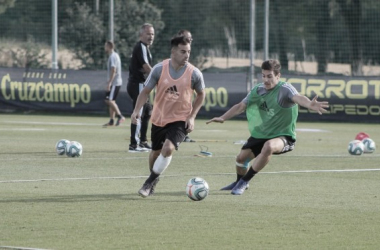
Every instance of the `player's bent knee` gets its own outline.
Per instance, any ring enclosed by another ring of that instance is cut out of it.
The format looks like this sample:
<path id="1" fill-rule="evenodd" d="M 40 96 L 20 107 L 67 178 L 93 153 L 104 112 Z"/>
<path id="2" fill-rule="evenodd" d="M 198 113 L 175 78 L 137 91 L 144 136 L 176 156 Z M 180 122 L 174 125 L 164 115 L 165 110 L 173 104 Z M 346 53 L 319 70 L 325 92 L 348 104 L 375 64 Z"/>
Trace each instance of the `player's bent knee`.
<path id="1" fill-rule="evenodd" d="M 248 157 L 243 157 L 239 155 L 236 158 L 236 163 L 235 163 L 237 167 L 243 168 L 247 169 L 249 167 L 249 163 L 251 159 Z"/>
<path id="2" fill-rule="evenodd" d="M 237 155 L 236 158 L 236 163 L 239 164 L 244 164 L 244 160 L 242 156 L 241 158 L 241 155 Z"/>
<path id="3" fill-rule="evenodd" d="M 276 145 L 275 143 L 271 141 L 267 141 L 264 145 L 261 151 L 261 154 L 269 154 L 267 155 L 273 154 L 276 150 Z"/>
<path id="4" fill-rule="evenodd" d="M 161 153 L 164 157 L 168 157 L 171 156 L 174 150 L 174 148 L 173 148 L 169 145 L 164 144 L 163 148 L 161 149 Z"/>
<path id="5" fill-rule="evenodd" d="M 247 158 L 250 162 L 250 156 L 245 153 L 240 153 L 240 154 L 236 156 L 236 162 L 242 164 L 244 164 L 247 160 Z"/>

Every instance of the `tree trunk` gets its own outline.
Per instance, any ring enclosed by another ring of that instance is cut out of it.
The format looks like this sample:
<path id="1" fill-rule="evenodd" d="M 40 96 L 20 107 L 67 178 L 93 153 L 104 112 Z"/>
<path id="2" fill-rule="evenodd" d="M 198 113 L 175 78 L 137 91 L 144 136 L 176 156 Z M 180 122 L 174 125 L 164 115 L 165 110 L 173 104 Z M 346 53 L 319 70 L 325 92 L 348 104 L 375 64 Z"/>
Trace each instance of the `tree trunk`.
<path id="1" fill-rule="evenodd" d="M 327 69 L 328 59 L 328 47 L 327 36 L 329 28 L 331 24 L 331 21 L 329 13 L 329 0 L 321 0 L 317 2 L 316 10 L 319 14 L 316 23 L 317 49 L 316 58 L 318 65 L 318 73 L 326 73 Z"/>
<path id="2" fill-rule="evenodd" d="M 352 75 L 363 75 L 362 64 L 363 66 L 362 51 L 362 46 L 360 30 L 361 22 L 361 18 L 362 8 L 360 0 L 349 0 L 351 1 L 343 0 L 337 0 L 341 10 L 341 12 L 347 26 L 348 31 L 348 35 L 350 43 L 351 72 Z"/>
<path id="3" fill-rule="evenodd" d="M 276 24 L 277 34 L 277 40 L 278 48 L 279 60 L 281 64 L 282 68 L 288 70 L 288 61 L 286 47 L 286 42 L 287 40 L 285 36 L 284 26 L 278 24 L 284 23 L 283 22 L 282 18 L 283 16 L 282 11 L 278 6 L 279 2 L 277 1 L 273 4 L 270 5 L 273 6 L 274 13 L 274 17 L 276 21 L 277 25 Z M 289 17 L 284 17 L 287 18 Z"/>

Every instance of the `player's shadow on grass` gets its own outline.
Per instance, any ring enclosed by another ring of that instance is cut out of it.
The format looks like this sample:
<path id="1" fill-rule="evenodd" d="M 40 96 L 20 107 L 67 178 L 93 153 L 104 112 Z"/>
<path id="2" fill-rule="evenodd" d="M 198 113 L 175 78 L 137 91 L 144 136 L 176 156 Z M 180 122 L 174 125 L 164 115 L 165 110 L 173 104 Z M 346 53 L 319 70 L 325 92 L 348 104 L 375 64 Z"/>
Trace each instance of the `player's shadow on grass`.
<path id="1" fill-rule="evenodd" d="M 154 196 L 186 196 L 186 193 L 183 191 L 166 192 L 163 192 L 157 191 Z"/>
<path id="2" fill-rule="evenodd" d="M 40 154 L 41 155 L 47 156 L 46 155 L 56 156 L 58 155 L 51 152 L 0 152 L 0 156 L 1 154 L 8 155 L 31 155 L 35 156 Z"/>
<path id="3" fill-rule="evenodd" d="M 139 196 L 136 191 L 136 193 L 112 194 L 100 194 L 78 195 L 62 195 L 52 196 L 36 197 L 16 198 L 4 199 L 0 199 L 0 204 L 5 203 L 72 203 L 104 201 L 120 200 L 122 201 L 143 200 L 141 199 L 155 201 L 161 200 L 163 197 L 171 196 L 183 197 L 187 195 L 183 192 L 161 192 L 152 197 L 149 197 L 145 199 Z"/>
<path id="4" fill-rule="evenodd" d="M 80 195 L 64 195 L 54 196 L 34 197 L 22 198 L 4 199 L 0 199 L 0 203 L 13 203 L 17 202 L 22 203 L 36 203 L 40 202 L 45 203 L 67 203 L 90 202 L 99 201 L 122 200 L 136 200 L 141 199 L 136 192 L 136 195 L 120 194 L 102 194 Z"/>
<path id="5" fill-rule="evenodd" d="M 229 196 L 233 195 L 231 193 L 231 191 L 225 191 L 217 190 L 213 190 L 210 192 L 212 196 Z"/>

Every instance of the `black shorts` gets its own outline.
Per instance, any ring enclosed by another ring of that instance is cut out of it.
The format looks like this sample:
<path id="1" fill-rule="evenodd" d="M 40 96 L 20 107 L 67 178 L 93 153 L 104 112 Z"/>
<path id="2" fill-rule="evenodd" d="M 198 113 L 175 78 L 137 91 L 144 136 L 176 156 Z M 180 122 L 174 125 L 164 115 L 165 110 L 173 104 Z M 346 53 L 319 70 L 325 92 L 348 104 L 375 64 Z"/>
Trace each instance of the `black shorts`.
<path id="1" fill-rule="evenodd" d="M 127 87 L 127 91 L 132 100 L 133 104 L 132 109 L 134 109 L 136 105 L 137 99 L 139 95 L 140 84 L 128 83 Z M 148 97 L 148 99 L 146 103 L 145 103 L 143 107 L 142 118 L 146 117 L 150 117 L 153 109 L 153 105 L 150 102 Z"/>
<path id="2" fill-rule="evenodd" d="M 152 150 L 161 150 L 166 139 L 170 140 L 174 145 L 177 151 L 180 144 L 184 139 L 186 135 L 185 121 L 179 121 L 177 122 L 170 123 L 163 127 L 159 127 L 153 124 L 152 125 L 151 131 L 152 145 Z"/>
<path id="3" fill-rule="evenodd" d="M 133 103 L 133 108 L 134 110 L 139 93 L 139 84 L 131 83 L 129 82 L 127 86 L 127 92 L 131 99 L 132 99 Z"/>
<path id="4" fill-rule="evenodd" d="M 251 136 L 243 146 L 242 149 L 251 149 L 253 153 L 255 156 L 256 157 L 260 154 L 263 147 L 266 141 L 271 140 L 269 139 L 257 139 L 252 137 Z M 284 146 L 281 152 L 279 153 L 274 153 L 277 154 L 282 154 L 293 150 L 295 146 L 295 140 L 288 136 L 284 136 L 279 138 L 282 139 L 284 143 Z"/>
<path id="5" fill-rule="evenodd" d="M 121 86 L 111 86 L 110 91 L 106 92 L 106 96 L 105 99 L 108 100 L 116 100 L 117 97 Z"/>

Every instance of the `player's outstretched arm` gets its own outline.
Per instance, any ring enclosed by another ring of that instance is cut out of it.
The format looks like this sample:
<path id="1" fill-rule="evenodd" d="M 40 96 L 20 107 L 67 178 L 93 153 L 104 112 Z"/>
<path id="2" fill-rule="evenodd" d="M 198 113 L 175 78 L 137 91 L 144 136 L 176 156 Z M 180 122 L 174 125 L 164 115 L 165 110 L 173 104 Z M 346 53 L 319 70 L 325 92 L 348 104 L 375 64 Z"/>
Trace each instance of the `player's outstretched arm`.
<path id="1" fill-rule="evenodd" d="M 305 96 L 300 95 L 296 95 L 294 96 L 293 97 L 293 101 L 301 106 L 302 106 L 311 110 L 313 110 L 317 112 L 321 115 L 327 112 L 326 108 L 330 107 L 329 106 L 327 101 L 319 102 L 317 100 L 318 96 L 317 95 L 311 100 Z"/>
<path id="2" fill-rule="evenodd" d="M 140 118 L 140 110 L 146 102 L 148 98 L 151 91 L 152 90 L 146 87 L 140 92 L 140 93 L 137 99 L 136 104 L 136 105 L 131 116 L 132 122 L 133 124 L 137 124 L 137 122 Z"/>
<path id="3" fill-rule="evenodd" d="M 240 102 L 229 109 L 226 113 L 219 117 L 215 117 L 212 119 L 206 122 L 206 124 L 208 124 L 214 122 L 223 123 L 224 121 L 236 116 L 237 115 L 238 115 L 245 111 L 247 106 L 244 102 Z"/>

